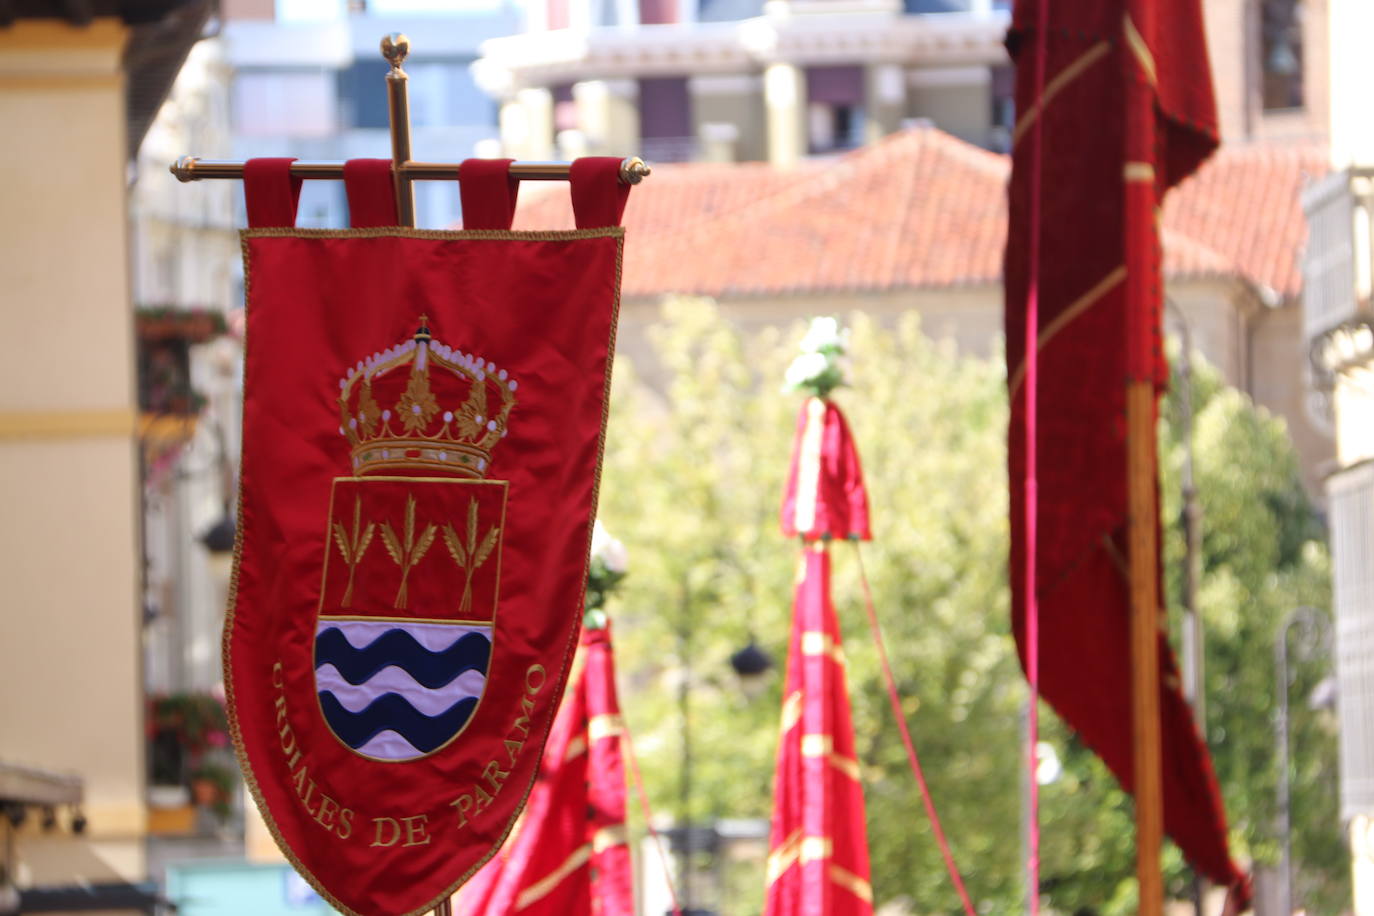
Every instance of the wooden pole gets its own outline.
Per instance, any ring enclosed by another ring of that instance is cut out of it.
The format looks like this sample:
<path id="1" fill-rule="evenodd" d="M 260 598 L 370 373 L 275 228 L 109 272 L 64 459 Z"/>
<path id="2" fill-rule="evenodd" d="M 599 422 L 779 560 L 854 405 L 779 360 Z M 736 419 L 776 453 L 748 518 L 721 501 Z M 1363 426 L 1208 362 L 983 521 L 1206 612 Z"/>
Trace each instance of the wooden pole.
<path id="1" fill-rule="evenodd" d="M 1159 678 L 1159 631 L 1157 561 L 1157 531 L 1155 519 L 1154 382 L 1131 380 L 1127 393 L 1128 459 L 1130 519 L 1130 563 L 1132 614 L 1131 624 L 1135 791 L 1137 834 L 1137 871 L 1139 883 L 1139 915 L 1158 916 L 1163 910 L 1161 859 L 1163 820 Z"/>
<path id="2" fill-rule="evenodd" d="M 1153 65 L 1143 36 L 1155 35 L 1153 0 L 1127 4 L 1121 44 L 1124 88 L 1123 229 L 1126 276 L 1126 397 L 1131 625 L 1133 749 L 1137 838 L 1138 913 L 1142 916 L 1163 916 L 1161 854 L 1163 831 L 1159 656 L 1160 626 L 1156 444 L 1156 367 L 1158 360 L 1160 309 L 1162 299 L 1157 210 Z"/>

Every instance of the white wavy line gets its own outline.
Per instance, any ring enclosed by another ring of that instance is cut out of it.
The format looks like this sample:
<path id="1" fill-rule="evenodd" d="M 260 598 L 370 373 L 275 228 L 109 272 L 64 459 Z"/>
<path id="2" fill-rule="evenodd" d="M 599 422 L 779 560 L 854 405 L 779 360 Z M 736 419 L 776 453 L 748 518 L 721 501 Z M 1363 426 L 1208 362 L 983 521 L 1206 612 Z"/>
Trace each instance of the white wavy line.
<path id="1" fill-rule="evenodd" d="M 434 716 L 444 712 L 460 700 L 482 695 L 486 678 L 481 671 L 474 669 L 464 672 L 446 685 L 436 688 L 428 688 L 418 682 L 401 667 L 393 665 L 383 668 L 362 684 L 356 685 L 349 683 L 332 663 L 327 663 L 316 670 L 317 691 L 329 691 L 350 712 L 360 712 L 376 699 L 387 692 L 399 694 L 418 711 L 427 716 Z"/>
<path id="2" fill-rule="evenodd" d="M 388 760 L 404 760 L 423 756 L 423 752 L 414 747 L 403 737 L 393 730 L 388 729 L 378 733 L 362 746 L 356 749 L 360 753 L 373 757 Z"/>
<path id="3" fill-rule="evenodd" d="M 416 639 L 423 647 L 432 652 L 445 651 L 468 633 L 479 633 L 491 641 L 492 626 L 466 626 L 443 624 L 415 623 L 399 623 L 395 621 L 355 621 L 322 620 L 317 622 L 317 636 L 330 628 L 338 628 L 353 648 L 362 650 L 391 629 L 401 629 Z"/>

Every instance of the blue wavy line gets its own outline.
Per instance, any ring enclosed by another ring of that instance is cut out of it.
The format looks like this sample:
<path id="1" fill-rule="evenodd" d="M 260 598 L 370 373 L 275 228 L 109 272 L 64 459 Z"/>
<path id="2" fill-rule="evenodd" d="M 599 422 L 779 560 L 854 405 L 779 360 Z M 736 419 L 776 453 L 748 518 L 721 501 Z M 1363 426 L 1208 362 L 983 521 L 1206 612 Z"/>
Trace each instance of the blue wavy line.
<path id="1" fill-rule="evenodd" d="M 423 686 L 433 689 L 446 685 L 465 671 L 475 669 L 486 675 L 491 645 L 489 639 L 481 633 L 470 632 L 441 653 L 429 651 L 404 629 L 390 629 L 363 649 L 354 648 L 338 628 L 328 628 L 317 636 L 315 646 L 315 667 L 332 663 L 350 684 L 363 684 L 389 664 L 401 667 Z"/>
<path id="2" fill-rule="evenodd" d="M 436 717 L 427 717 L 417 711 L 400 695 L 393 693 L 383 694 L 358 713 L 353 713 L 344 708 L 330 691 L 322 691 L 319 696 L 325 718 L 337 736 L 353 749 L 360 748 L 380 732 L 389 729 L 394 730 L 421 752 L 428 753 L 450 739 L 467 721 L 479 701 L 476 697 L 464 698 Z"/>

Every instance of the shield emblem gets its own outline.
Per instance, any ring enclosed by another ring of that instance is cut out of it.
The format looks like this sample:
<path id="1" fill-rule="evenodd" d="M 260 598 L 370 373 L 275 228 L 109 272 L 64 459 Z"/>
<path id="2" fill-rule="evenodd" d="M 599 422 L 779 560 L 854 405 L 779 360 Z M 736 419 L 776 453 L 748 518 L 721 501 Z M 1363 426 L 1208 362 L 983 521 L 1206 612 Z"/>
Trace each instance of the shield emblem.
<path id="1" fill-rule="evenodd" d="M 485 695 L 499 599 L 501 543 L 505 512 L 506 482 L 378 477 L 337 479 L 333 487 L 322 592 L 314 642 L 315 687 L 324 721 L 337 739 L 354 752 L 374 760 L 404 762 L 428 756 L 448 746 L 462 733 Z"/>

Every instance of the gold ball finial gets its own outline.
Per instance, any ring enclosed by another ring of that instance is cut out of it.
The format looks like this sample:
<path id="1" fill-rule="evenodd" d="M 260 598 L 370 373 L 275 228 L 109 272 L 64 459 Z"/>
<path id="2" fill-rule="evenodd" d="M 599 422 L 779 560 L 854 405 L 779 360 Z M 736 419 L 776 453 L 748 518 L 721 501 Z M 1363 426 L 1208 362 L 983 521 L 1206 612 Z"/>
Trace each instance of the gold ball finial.
<path id="1" fill-rule="evenodd" d="M 651 174 L 651 169 L 640 157 L 628 157 L 622 161 L 619 171 L 621 183 L 631 185 L 636 185 Z"/>
<path id="2" fill-rule="evenodd" d="M 381 40 L 380 46 L 382 55 L 390 64 L 393 70 L 399 70 L 410 51 L 409 39 L 402 33 L 390 33 Z"/>
<path id="3" fill-rule="evenodd" d="M 171 173 L 182 183 L 187 183 L 195 180 L 194 173 L 194 169 L 197 159 L 190 156 L 181 156 L 170 168 Z"/>

